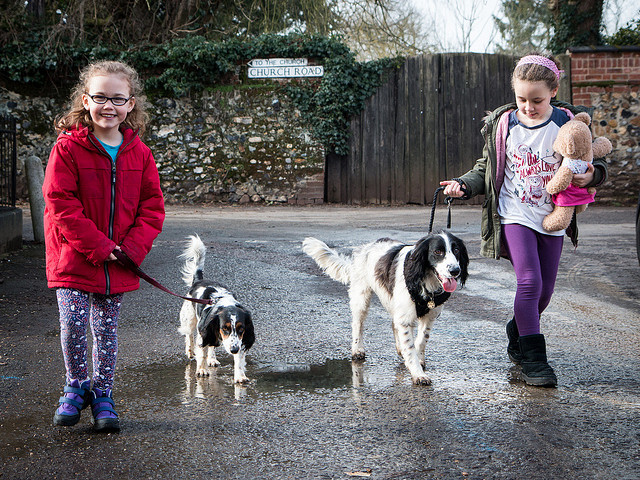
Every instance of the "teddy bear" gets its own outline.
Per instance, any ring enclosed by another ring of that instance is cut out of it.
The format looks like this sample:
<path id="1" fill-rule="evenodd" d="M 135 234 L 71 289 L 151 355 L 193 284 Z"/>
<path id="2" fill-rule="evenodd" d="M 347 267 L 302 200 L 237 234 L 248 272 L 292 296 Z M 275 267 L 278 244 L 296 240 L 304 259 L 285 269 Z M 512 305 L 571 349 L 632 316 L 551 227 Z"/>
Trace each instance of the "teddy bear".
<path id="1" fill-rule="evenodd" d="M 598 137 L 593 140 L 589 126 L 591 122 L 590 116 L 584 112 L 580 112 L 572 119 L 561 126 L 553 145 L 554 150 L 563 157 L 562 163 L 546 187 L 547 192 L 552 195 L 554 210 L 544 218 L 542 227 L 549 232 L 567 229 L 572 219 L 574 211 L 579 214 L 586 209 L 588 204 L 594 201 L 595 195 L 595 188 L 585 188 L 577 187 L 571 183 L 575 174 L 581 174 L 586 172 L 593 158 L 601 158 L 612 151 L 612 144 L 606 137 Z"/>

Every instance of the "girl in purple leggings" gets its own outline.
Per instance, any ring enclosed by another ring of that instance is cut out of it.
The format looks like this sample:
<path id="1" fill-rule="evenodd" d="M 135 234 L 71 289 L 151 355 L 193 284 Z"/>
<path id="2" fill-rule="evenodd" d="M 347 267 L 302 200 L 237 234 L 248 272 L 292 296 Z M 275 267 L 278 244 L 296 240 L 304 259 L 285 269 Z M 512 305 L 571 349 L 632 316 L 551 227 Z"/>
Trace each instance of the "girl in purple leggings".
<path id="1" fill-rule="evenodd" d="M 547 361 L 545 338 L 540 331 L 540 316 L 549 303 L 553 293 L 565 232 L 577 246 L 577 232 L 575 217 L 567 230 L 549 232 L 542 227 L 542 221 L 553 209 L 552 200 L 545 187 L 560 165 L 562 158 L 552 148 L 559 128 L 579 111 L 576 107 L 556 100 L 561 71 L 553 58 L 532 53 L 520 59 L 512 74 L 512 85 L 516 101 L 495 110 L 486 119 L 482 131 L 485 141 L 482 158 L 476 161 L 475 167 L 460 178 L 442 182 L 445 194 L 454 197 L 470 198 L 479 194 L 485 195 L 481 227 L 481 255 L 494 258 L 507 257 L 513 265 L 517 280 L 517 288 L 514 305 L 514 318 L 506 324 L 508 340 L 507 352 L 511 361 L 522 366 L 522 377 L 528 385 L 551 387 L 557 386 L 557 379 L 554 371 Z M 606 163 L 601 159 L 596 159 L 585 174 L 574 176 L 573 184 L 578 187 L 598 186 L 607 178 Z"/>

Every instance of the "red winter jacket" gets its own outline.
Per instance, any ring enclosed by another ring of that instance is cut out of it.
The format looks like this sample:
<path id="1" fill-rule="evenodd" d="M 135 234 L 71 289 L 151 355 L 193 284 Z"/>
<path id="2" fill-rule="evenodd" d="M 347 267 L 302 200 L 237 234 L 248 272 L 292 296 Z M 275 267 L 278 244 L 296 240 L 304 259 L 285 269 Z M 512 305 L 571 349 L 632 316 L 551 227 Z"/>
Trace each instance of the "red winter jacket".
<path id="1" fill-rule="evenodd" d="M 161 231 L 164 218 L 164 204 L 157 168 L 151 151 L 140 139 L 135 131 L 128 129 L 122 131 L 124 139 L 114 164 L 108 154 L 93 134 L 85 127 L 60 133 L 52 150 L 46 170 L 43 188 L 45 203 L 44 221 L 46 252 L 46 272 L 49 287 L 75 288 L 92 293 L 113 294 L 136 290 L 139 286 L 139 278 L 115 261 L 105 261 L 117 244 L 139 266 L 152 247 L 153 241 Z"/>

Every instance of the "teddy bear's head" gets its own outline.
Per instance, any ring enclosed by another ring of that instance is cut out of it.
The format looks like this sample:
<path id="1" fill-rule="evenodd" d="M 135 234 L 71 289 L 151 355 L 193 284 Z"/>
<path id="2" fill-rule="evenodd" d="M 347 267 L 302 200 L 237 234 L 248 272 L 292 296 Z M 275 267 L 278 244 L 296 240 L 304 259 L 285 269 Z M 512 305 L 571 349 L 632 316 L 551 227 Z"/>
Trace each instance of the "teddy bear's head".
<path id="1" fill-rule="evenodd" d="M 564 157 L 592 162 L 593 158 L 592 141 L 592 136 L 589 127 L 591 120 L 590 116 L 584 112 L 580 112 L 573 119 L 565 123 L 559 130 L 555 141 L 553 145 L 554 150 L 559 153 Z"/>

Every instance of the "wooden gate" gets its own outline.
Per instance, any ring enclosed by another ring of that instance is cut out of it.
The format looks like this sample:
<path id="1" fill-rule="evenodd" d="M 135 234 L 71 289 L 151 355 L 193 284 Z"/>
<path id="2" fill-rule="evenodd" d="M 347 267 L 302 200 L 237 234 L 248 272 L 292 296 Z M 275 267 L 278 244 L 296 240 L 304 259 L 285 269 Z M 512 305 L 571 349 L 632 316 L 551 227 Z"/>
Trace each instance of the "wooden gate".
<path id="1" fill-rule="evenodd" d="M 391 74 L 387 82 L 368 100 L 364 109 L 351 123 L 350 154 L 346 156 L 328 155 L 325 167 L 325 201 L 352 204 L 430 204 L 440 180 L 459 176 L 469 170 L 482 153 L 483 141 L 480 131 L 483 118 L 487 112 L 514 99 L 509 81 L 517 57 L 495 54 L 435 54 L 408 58 L 399 70 Z"/>

